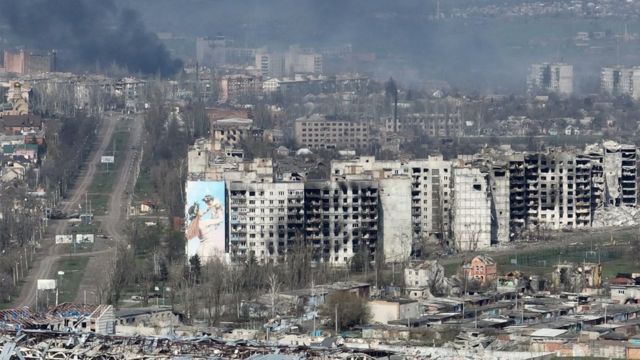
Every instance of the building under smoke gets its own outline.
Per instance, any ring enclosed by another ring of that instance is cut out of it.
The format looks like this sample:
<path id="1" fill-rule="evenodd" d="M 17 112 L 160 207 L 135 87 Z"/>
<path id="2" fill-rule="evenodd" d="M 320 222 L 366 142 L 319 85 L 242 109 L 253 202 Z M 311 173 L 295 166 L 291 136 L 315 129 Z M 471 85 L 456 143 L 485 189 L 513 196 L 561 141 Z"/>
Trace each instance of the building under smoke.
<path id="1" fill-rule="evenodd" d="M 70 68 L 94 69 L 98 66 L 106 67 L 114 65 L 134 73 L 172 75 L 181 69 L 181 63 L 170 56 L 169 52 L 154 33 L 147 30 L 138 13 L 130 9 L 119 9 L 113 0 L 44 1 L 40 0 L 27 0 L 23 1 L 0 1 L 0 16 L 9 27 L 11 35 L 21 45 L 42 51 L 53 48 L 59 51 L 59 62 Z M 51 69 L 55 62 L 33 55 L 25 57 L 25 66 L 16 65 L 15 70 L 28 70 Z"/>
<path id="2" fill-rule="evenodd" d="M 21 50 L 15 53 L 5 50 L 3 58 L 3 72 L 12 73 L 19 75 L 29 75 L 53 72 L 55 71 L 56 57 L 56 53 L 54 52 L 43 54 L 28 52 Z"/>
<path id="3" fill-rule="evenodd" d="M 529 93 L 534 93 L 539 92 L 546 93 L 555 93 L 563 95 L 571 95 L 573 92 L 573 67 L 574 66 L 562 63 L 544 63 L 540 64 L 535 64 L 531 65 L 529 75 L 527 81 Z"/>

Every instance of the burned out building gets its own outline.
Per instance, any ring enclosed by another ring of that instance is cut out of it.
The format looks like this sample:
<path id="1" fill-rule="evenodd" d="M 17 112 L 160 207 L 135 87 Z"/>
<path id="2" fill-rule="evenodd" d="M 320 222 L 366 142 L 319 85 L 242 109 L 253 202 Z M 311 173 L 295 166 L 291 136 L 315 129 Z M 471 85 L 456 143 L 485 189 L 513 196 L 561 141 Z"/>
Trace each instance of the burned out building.
<path id="1" fill-rule="evenodd" d="M 633 145 L 618 144 L 612 141 L 605 141 L 602 145 L 603 166 L 604 182 L 604 196 L 602 200 L 606 206 L 637 206 L 637 148 Z"/>
<path id="2" fill-rule="evenodd" d="M 365 180 L 354 180 L 350 181 L 308 181 L 304 186 L 305 224 L 305 242 L 312 252 L 313 260 L 339 265 L 345 265 L 357 254 L 364 254 L 368 260 L 374 260 L 380 246 L 379 241 L 379 186 L 377 181 Z"/>
<path id="3" fill-rule="evenodd" d="M 498 243 L 506 243 L 510 241 L 510 222 L 511 200 L 511 191 L 509 179 L 510 174 L 508 165 L 503 162 L 495 162 L 489 171 L 489 183 L 491 199 L 491 210 L 492 218 L 496 224 L 492 228 L 492 238 Z"/>
<path id="4" fill-rule="evenodd" d="M 591 167 L 588 158 L 571 151 L 553 150 L 547 153 L 533 154 L 527 157 L 526 167 L 527 181 L 527 202 L 528 224 L 534 226 L 541 226 L 554 229 L 563 228 L 575 228 L 591 226 Z"/>
<path id="5" fill-rule="evenodd" d="M 304 183 L 254 183 L 230 182 L 228 187 L 229 207 L 229 252 L 232 259 L 243 259 L 251 253 L 260 261 L 265 262 L 269 260 L 282 260 L 289 251 L 302 244 L 304 217 Z"/>
<path id="6" fill-rule="evenodd" d="M 420 132 L 429 136 L 438 137 L 450 137 L 463 135 L 465 106 L 468 106 L 463 100 L 454 98 L 446 98 L 442 99 L 431 99 L 424 102 L 425 111 L 419 112 L 396 117 L 389 117 L 385 119 L 385 127 L 388 132 L 413 133 Z"/>
<path id="7" fill-rule="evenodd" d="M 261 77 L 257 76 L 241 74 L 236 74 L 232 75 L 225 75 L 218 80 L 219 94 L 219 102 L 225 102 L 233 100 L 238 100 L 246 97 L 255 96 L 262 92 L 262 81 Z"/>

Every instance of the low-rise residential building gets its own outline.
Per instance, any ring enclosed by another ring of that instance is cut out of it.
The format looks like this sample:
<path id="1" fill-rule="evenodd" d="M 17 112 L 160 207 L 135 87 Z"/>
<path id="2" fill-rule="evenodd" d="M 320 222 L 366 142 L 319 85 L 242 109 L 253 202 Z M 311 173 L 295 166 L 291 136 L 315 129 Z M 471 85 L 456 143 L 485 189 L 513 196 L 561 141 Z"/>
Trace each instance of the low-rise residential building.
<path id="1" fill-rule="evenodd" d="M 32 114 L 26 114 L 24 115 L 5 115 L 0 118 L 0 124 L 2 127 L 4 134 L 11 135 L 20 135 L 35 134 L 39 132 L 43 129 L 44 124 L 43 120 L 40 116 Z"/>
<path id="2" fill-rule="evenodd" d="M 640 286 L 634 284 L 630 285 L 616 285 L 612 284 L 609 286 L 610 290 L 610 299 L 615 302 L 621 304 L 625 304 L 630 302 L 635 303 L 640 299 Z"/>
<path id="3" fill-rule="evenodd" d="M 445 281 L 445 272 L 443 267 L 439 264 L 437 260 L 428 260 L 422 262 L 414 261 L 410 262 L 404 271 L 404 288 L 405 294 L 411 298 L 418 298 L 429 297 L 444 293 L 446 289 L 444 285 Z"/>
<path id="4" fill-rule="evenodd" d="M 391 321 L 395 321 L 399 320 L 417 318 L 421 315 L 420 305 L 417 300 L 403 299 L 381 299 L 379 300 L 375 300 L 369 301 L 369 306 L 371 314 L 371 323 L 387 324 Z"/>
<path id="5" fill-rule="evenodd" d="M 471 260 L 469 264 L 466 264 L 463 268 L 466 277 L 484 284 L 485 283 L 491 283 L 497 279 L 497 264 L 491 257 L 484 255 L 478 255 Z"/>

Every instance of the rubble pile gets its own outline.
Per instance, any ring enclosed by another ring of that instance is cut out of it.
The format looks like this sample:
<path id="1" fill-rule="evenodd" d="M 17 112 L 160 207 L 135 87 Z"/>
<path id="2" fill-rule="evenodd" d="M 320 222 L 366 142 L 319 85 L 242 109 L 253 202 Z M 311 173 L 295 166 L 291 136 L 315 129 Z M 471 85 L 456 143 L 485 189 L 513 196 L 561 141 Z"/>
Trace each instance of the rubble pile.
<path id="1" fill-rule="evenodd" d="M 56 359 L 60 360 L 83 359 L 173 359 L 177 358 L 200 359 L 266 359 L 273 354 L 278 354 L 279 359 L 293 360 L 298 359 L 342 359 L 348 354 L 352 359 L 368 358 L 366 349 L 353 350 L 345 348 L 295 347 L 268 345 L 245 340 L 231 342 L 206 336 L 190 338 L 109 336 L 92 333 L 74 333 L 39 330 L 27 330 L 25 331 L 5 331 L 0 334 L 0 359 Z"/>
<path id="2" fill-rule="evenodd" d="M 594 228 L 603 227 L 636 226 L 640 224 L 640 209 L 633 207 L 604 207 L 597 209 L 594 213 L 594 217 L 592 225 Z"/>

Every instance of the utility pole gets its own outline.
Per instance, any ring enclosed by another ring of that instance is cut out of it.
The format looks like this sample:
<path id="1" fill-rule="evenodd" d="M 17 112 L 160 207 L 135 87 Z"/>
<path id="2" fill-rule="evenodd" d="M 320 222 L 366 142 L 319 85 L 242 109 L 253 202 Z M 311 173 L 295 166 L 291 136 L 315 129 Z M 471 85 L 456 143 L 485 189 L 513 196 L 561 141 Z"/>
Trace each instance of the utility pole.
<path id="1" fill-rule="evenodd" d="M 338 334 L 338 304 L 336 304 L 334 308 L 335 314 L 335 329 L 336 337 Z"/>
<path id="2" fill-rule="evenodd" d="M 393 261 L 392 264 L 392 281 L 391 285 L 394 286 L 395 286 L 395 261 Z"/>
<path id="3" fill-rule="evenodd" d="M 316 302 L 317 300 L 315 296 L 315 286 L 313 278 L 312 279 L 312 296 L 314 308 L 313 313 L 313 332 L 312 336 L 315 337 L 316 335 Z"/>
<path id="4" fill-rule="evenodd" d="M 477 307 L 475 307 L 474 310 L 474 319 L 475 325 L 474 323 L 476 330 L 478 326 L 477 310 Z"/>

